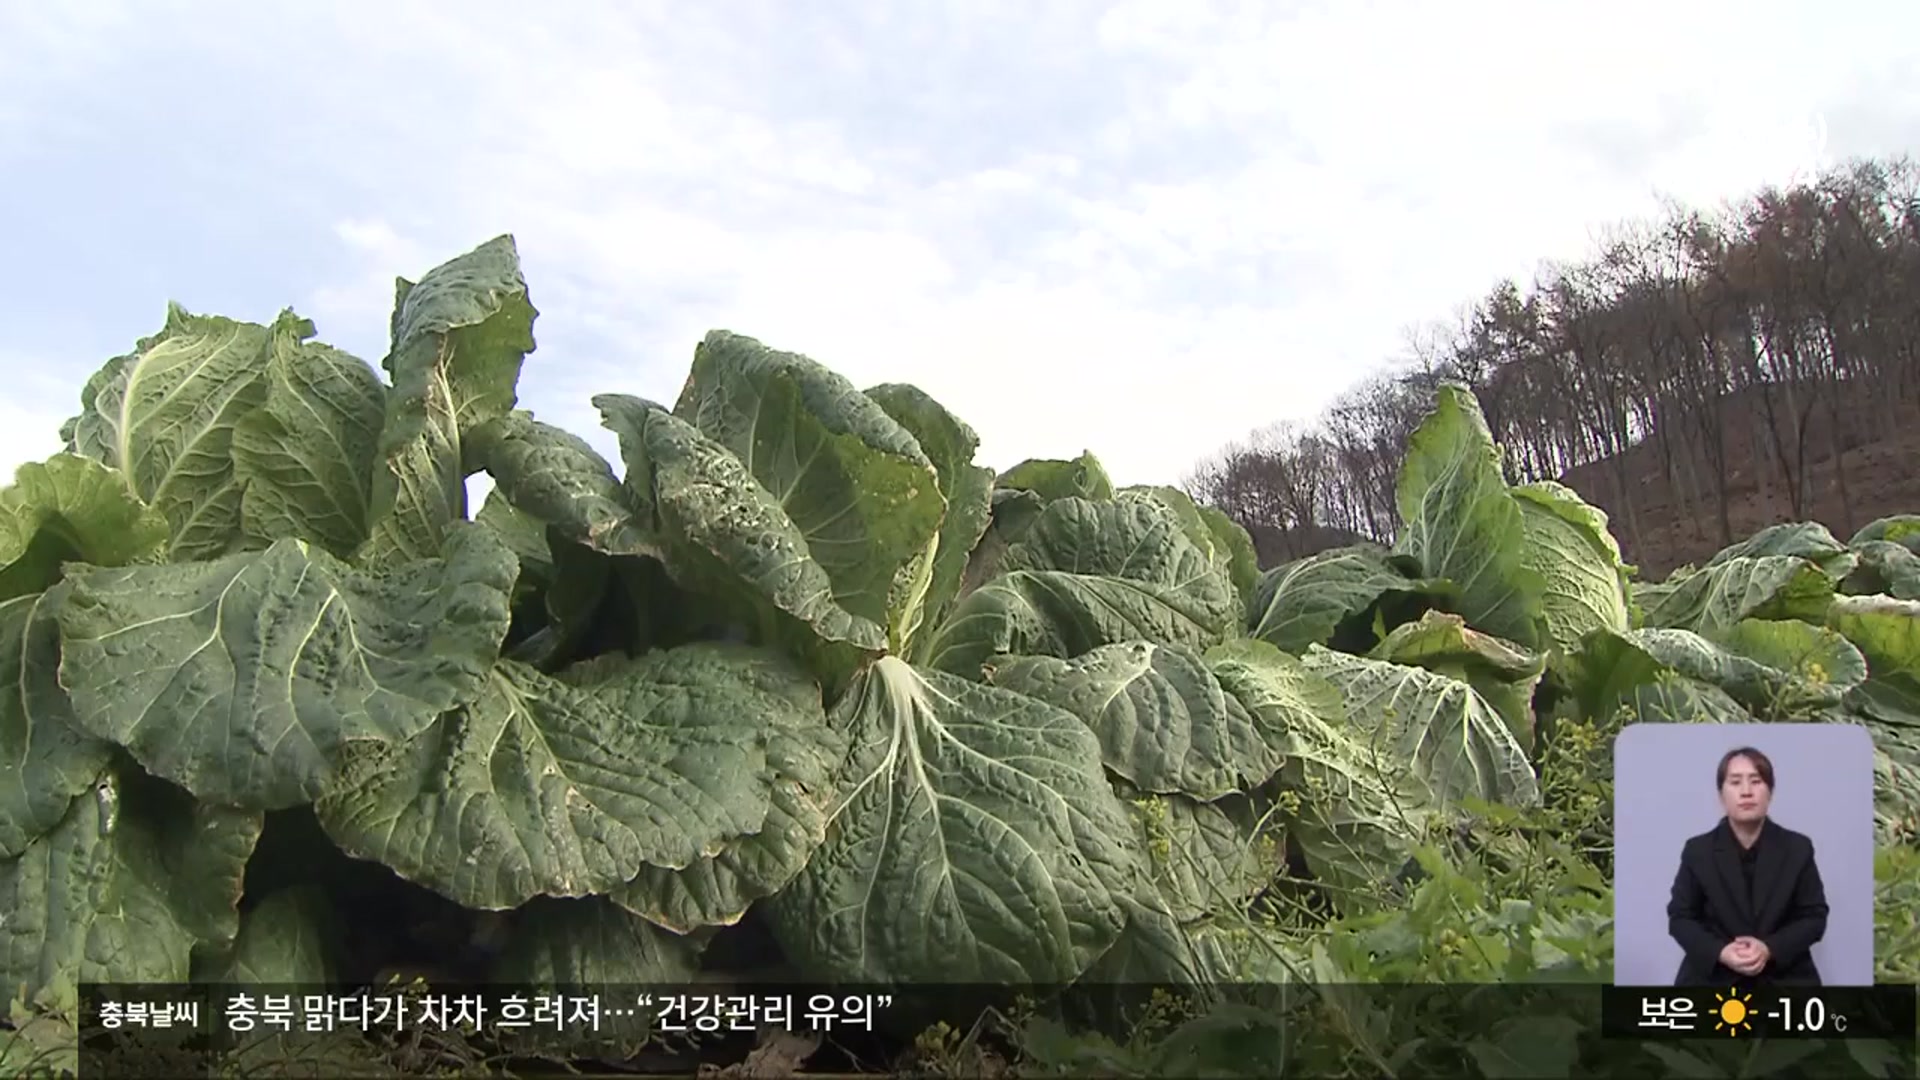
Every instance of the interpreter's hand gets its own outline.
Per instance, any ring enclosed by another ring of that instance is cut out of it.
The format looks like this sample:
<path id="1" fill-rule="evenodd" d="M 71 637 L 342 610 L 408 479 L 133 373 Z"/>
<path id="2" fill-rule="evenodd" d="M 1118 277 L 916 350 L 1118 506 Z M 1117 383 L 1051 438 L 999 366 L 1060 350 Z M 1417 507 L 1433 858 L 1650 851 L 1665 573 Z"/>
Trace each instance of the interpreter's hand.
<path id="1" fill-rule="evenodd" d="M 1737 971 L 1750 960 L 1750 949 L 1740 941 L 1736 939 L 1723 946 L 1718 955 L 1719 963 L 1729 969 Z"/>
<path id="2" fill-rule="evenodd" d="M 1742 936 L 1730 942 L 1721 950 L 1719 959 L 1724 966 L 1740 974 L 1750 976 L 1756 974 L 1764 965 L 1766 957 L 1765 946 L 1756 939 L 1749 936 Z"/>
<path id="3" fill-rule="evenodd" d="M 1747 974 L 1755 974 L 1769 963 L 1771 958 L 1770 950 L 1764 941 L 1750 936 L 1743 936 L 1735 940 L 1747 943 L 1749 950 L 1755 959 L 1753 971 L 1743 973 Z"/>

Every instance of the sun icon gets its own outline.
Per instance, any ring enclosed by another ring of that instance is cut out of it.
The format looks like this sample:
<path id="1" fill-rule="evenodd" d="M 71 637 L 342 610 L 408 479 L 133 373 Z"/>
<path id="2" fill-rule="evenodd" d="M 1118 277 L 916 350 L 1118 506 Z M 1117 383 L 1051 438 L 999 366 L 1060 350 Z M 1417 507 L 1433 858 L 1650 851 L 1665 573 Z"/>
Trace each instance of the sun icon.
<path id="1" fill-rule="evenodd" d="M 1725 997 L 1715 992 L 1715 997 L 1719 1004 L 1714 1011 L 1718 1018 L 1714 1028 L 1716 1032 L 1725 1030 L 1729 1036 L 1736 1036 L 1740 1031 L 1752 1031 L 1749 1021 L 1751 994 L 1742 995 L 1738 988 L 1731 988 Z"/>

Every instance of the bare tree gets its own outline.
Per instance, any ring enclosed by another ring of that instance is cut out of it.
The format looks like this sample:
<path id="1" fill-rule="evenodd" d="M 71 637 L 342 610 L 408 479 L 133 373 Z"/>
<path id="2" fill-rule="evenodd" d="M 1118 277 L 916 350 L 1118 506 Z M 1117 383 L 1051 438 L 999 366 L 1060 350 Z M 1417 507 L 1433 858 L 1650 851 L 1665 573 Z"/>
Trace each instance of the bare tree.
<path id="1" fill-rule="evenodd" d="M 1393 489 L 1408 437 L 1424 415 L 1439 380 L 1464 381 L 1477 395 L 1514 481 L 1559 477 L 1610 513 L 1630 555 L 1652 573 L 1698 558 L 1771 521 L 1818 519 L 1841 531 L 1920 499 L 1920 470 L 1873 464 L 1891 458 L 1874 447 L 1905 439 L 1920 451 L 1920 167 L 1899 159 L 1852 163 L 1786 189 L 1767 189 L 1710 212 L 1669 205 L 1657 221 L 1629 223 L 1608 231 L 1585 262 L 1545 266 L 1529 287 L 1503 280 L 1452 318 L 1411 333 L 1407 360 L 1348 389 L 1313 421 L 1274 425 L 1222 450 L 1195 469 L 1188 490 L 1247 526 L 1268 563 L 1358 538 L 1390 543 L 1399 526 Z"/>

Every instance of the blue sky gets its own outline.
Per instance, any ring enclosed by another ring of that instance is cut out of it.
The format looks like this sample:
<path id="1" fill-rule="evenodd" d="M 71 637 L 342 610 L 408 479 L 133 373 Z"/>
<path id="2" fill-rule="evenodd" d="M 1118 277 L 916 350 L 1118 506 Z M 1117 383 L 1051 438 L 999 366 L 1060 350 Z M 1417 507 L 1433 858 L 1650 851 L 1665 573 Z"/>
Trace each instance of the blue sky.
<path id="1" fill-rule="evenodd" d="M 1205 4 L 1204 0 L 668 3 L 149 0 L 0 1 L 0 371 L 0 472 L 50 453 L 87 373 L 161 324 L 165 303 L 263 321 L 288 304 L 317 322 L 323 338 L 378 363 L 393 284 L 503 231 L 516 234 L 541 320 L 522 384 L 522 405 L 611 449 L 586 399 L 605 390 L 672 399 L 702 333 L 723 326 L 826 361 L 860 383 L 912 381 L 941 399 L 979 430 L 989 464 L 1095 450 L 1123 482 L 1173 482 L 1218 445 L 1274 420 L 1307 417 L 1366 370 L 1401 351 L 1409 326 L 1442 319 L 1504 275 L 1529 275 L 1542 257 L 1578 257 L 1610 222 L 1651 212 L 1662 195 L 1707 205 L 1848 157 L 1920 150 L 1920 4 L 1897 2 L 1530 2 Z"/>

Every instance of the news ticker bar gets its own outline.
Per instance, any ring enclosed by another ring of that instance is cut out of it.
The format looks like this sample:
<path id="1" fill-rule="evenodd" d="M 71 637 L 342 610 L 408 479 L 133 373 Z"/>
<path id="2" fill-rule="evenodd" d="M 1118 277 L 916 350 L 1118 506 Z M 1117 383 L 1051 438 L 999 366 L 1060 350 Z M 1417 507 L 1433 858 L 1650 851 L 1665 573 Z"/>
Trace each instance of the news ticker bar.
<path id="1" fill-rule="evenodd" d="M 215 1043 L 274 1033 L 453 1031 L 581 1037 L 674 1032 L 720 1033 L 783 1029 L 796 1034 L 871 1031 L 890 1014 L 951 1013 L 1015 1000 L 1149 1001 L 1157 990 L 1188 996 L 1194 987 L 1105 986 L 1031 987 L 926 985 L 879 987 L 774 984 L 576 987 L 547 990 L 493 984 L 360 989 L 232 984 L 83 984 L 81 996 L 85 1024 L 115 1032 L 210 1038 Z M 1609 1038 L 1880 1039 L 1911 1043 L 1916 1039 L 1916 986 L 1908 985 L 1752 989 L 1509 983 L 1475 986 L 1350 984 L 1338 989 L 1383 1008 L 1446 999 L 1476 1001 L 1479 1007 L 1568 1018 Z M 1316 1000 L 1316 987 L 1302 984 L 1211 987 L 1219 997 L 1284 1009 Z"/>
<path id="2" fill-rule="evenodd" d="M 509 986 L 392 986 L 356 990 L 237 984 L 176 984 L 122 985 L 84 984 L 81 995 L 85 1021 L 109 1031 L 169 1031 L 187 1035 L 246 1037 L 270 1033 L 395 1032 L 416 1031 L 571 1034 L 581 1036 L 674 1032 L 755 1032 L 767 1026 L 799 1034 L 873 1029 L 876 1018 L 892 1007 L 897 993 L 881 990 L 775 986 L 723 989 L 706 986 L 614 986 L 543 989 Z"/>

